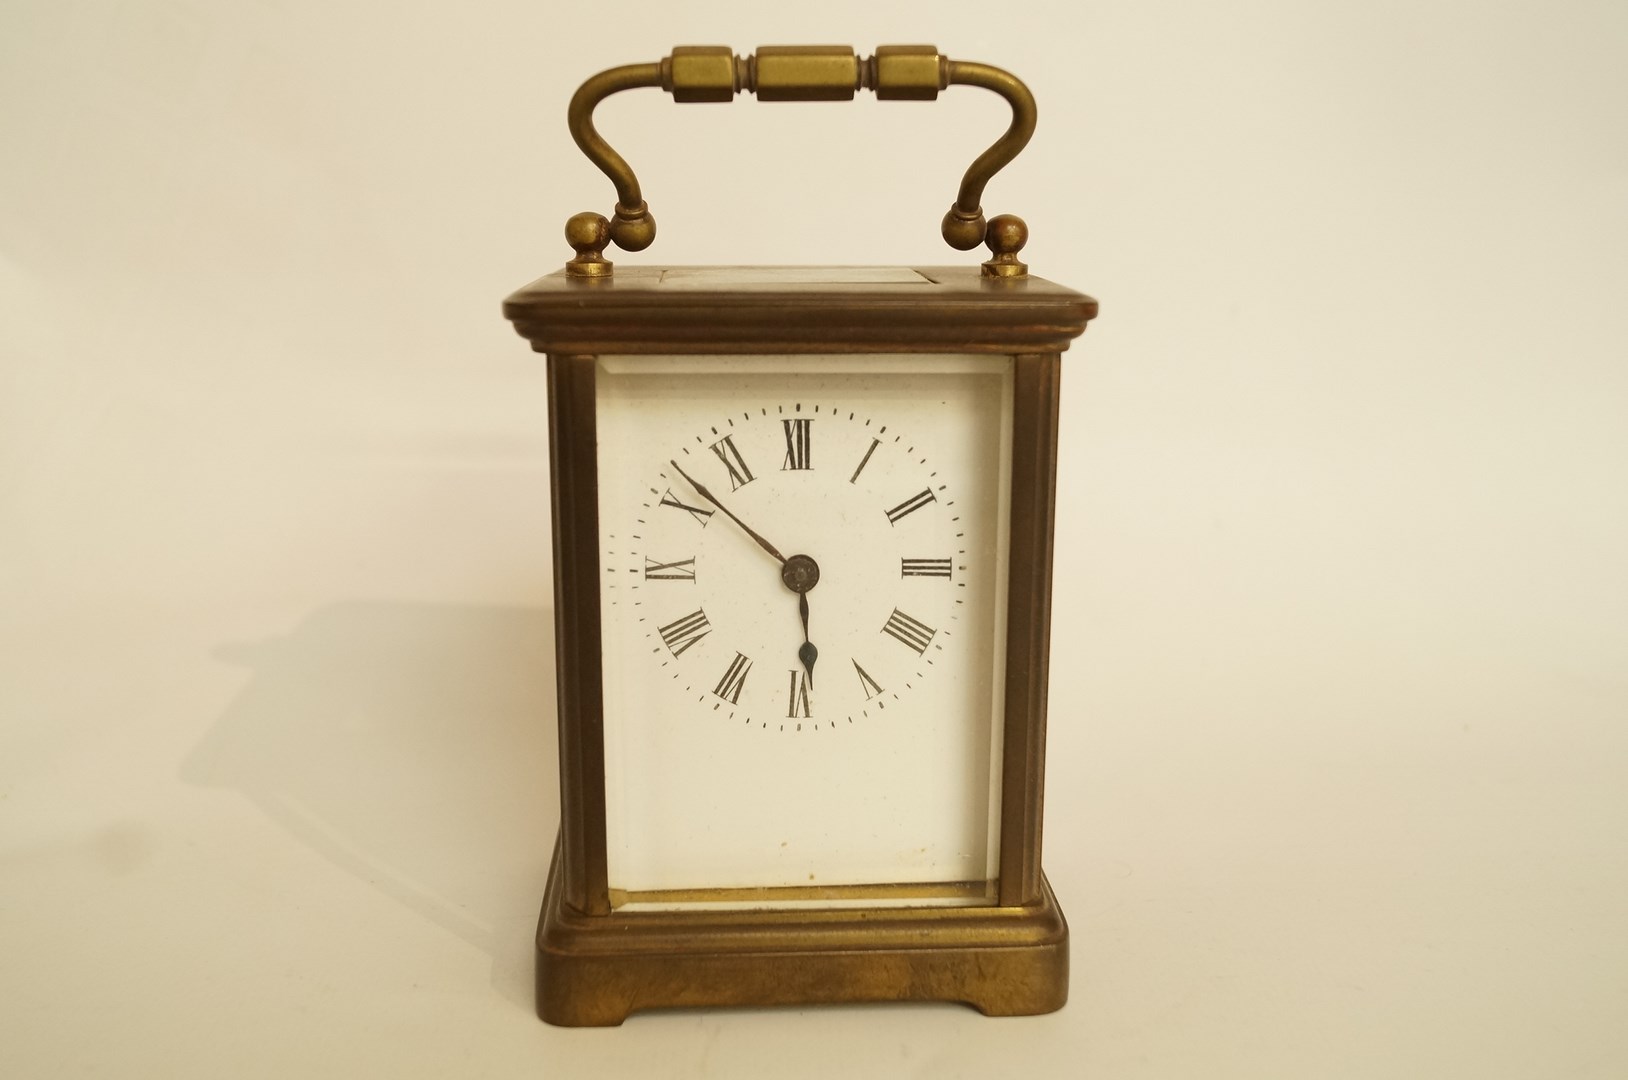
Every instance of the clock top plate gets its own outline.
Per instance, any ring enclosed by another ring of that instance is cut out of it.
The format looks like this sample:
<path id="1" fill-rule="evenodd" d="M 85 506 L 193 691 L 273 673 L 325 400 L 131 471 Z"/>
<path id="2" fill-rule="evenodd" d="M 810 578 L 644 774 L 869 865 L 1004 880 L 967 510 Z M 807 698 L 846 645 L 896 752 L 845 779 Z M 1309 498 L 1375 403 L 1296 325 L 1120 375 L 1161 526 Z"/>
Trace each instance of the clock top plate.
<path id="1" fill-rule="evenodd" d="M 515 292 L 504 302 L 504 313 L 536 351 L 556 354 L 589 353 L 952 351 L 1005 353 L 1063 351 L 1098 312 L 1095 299 L 1041 278 L 1008 279 L 983 277 L 978 267 L 620 267 L 611 278 L 583 280 L 555 272 Z"/>

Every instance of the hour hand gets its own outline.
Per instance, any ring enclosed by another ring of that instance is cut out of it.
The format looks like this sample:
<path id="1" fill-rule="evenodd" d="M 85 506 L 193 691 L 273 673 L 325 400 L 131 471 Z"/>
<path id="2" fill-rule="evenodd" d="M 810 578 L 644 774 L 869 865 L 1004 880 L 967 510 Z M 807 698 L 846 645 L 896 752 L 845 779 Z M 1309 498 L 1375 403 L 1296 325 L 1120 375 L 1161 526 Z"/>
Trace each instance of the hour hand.
<path id="1" fill-rule="evenodd" d="M 806 671 L 810 687 L 812 688 L 812 670 L 818 655 L 818 650 L 809 639 L 809 607 L 806 592 L 799 593 L 799 610 L 805 639 L 803 644 L 799 647 L 798 656 Z"/>

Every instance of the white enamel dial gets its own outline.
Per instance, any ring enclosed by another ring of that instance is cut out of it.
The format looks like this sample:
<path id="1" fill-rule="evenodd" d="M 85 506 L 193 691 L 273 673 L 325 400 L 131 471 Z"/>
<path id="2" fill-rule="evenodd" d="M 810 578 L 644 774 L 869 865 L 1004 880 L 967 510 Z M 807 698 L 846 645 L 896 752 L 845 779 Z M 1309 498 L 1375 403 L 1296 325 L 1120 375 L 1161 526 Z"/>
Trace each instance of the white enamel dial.
<path id="1" fill-rule="evenodd" d="M 737 890 L 777 890 L 785 902 L 829 902 L 844 886 L 937 885 L 943 897 L 984 896 L 996 864 L 1011 360 L 966 356 L 602 357 L 597 380 L 608 858 L 613 895 L 652 902 Z"/>

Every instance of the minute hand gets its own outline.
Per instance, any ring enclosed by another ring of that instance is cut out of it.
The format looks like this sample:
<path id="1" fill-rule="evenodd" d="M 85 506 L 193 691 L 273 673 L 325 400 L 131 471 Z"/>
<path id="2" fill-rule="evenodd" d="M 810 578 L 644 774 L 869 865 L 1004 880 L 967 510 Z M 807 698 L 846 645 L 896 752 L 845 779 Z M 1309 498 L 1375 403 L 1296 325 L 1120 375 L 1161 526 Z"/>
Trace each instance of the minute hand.
<path id="1" fill-rule="evenodd" d="M 712 494 L 705 486 L 688 475 L 675 460 L 670 459 L 670 464 L 701 496 L 724 513 L 761 547 L 783 565 L 787 560 L 771 543 L 747 525 Z"/>

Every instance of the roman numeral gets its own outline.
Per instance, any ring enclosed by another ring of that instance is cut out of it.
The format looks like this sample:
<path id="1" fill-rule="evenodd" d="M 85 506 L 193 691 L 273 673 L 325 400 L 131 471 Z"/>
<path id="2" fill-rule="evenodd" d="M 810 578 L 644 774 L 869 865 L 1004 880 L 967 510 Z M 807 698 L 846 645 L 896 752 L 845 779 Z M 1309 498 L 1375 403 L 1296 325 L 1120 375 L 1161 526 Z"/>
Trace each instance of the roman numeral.
<path id="1" fill-rule="evenodd" d="M 858 664 L 856 659 L 852 663 L 861 682 L 867 701 L 884 692 L 884 688 L 880 685 Z"/>
<path id="2" fill-rule="evenodd" d="M 709 632 L 710 625 L 703 610 L 699 609 L 696 612 L 686 615 L 659 629 L 659 633 L 675 659 Z"/>
<path id="3" fill-rule="evenodd" d="M 808 718 L 811 716 L 809 693 L 809 684 L 805 672 L 799 668 L 789 670 L 789 698 L 787 719 L 799 717 Z"/>
<path id="4" fill-rule="evenodd" d="M 737 653 L 713 693 L 717 696 L 733 705 L 737 704 L 746 677 L 752 665 L 751 661 L 742 654 Z"/>
<path id="5" fill-rule="evenodd" d="M 811 468 L 811 431 L 812 419 L 782 419 L 786 444 L 786 453 L 781 471 L 794 470 L 807 470 Z"/>
<path id="6" fill-rule="evenodd" d="M 725 466 L 728 472 L 732 490 L 736 490 L 755 479 L 732 441 L 733 436 L 726 436 L 718 442 L 711 445 L 711 449 Z"/>
<path id="7" fill-rule="evenodd" d="M 892 614 L 882 629 L 920 654 L 924 653 L 936 631 L 927 625 L 895 608 Z"/>
<path id="8" fill-rule="evenodd" d="M 887 511 L 887 516 L 891 524 L 895 524 L 904 517 L 930 503 L 937 500 L 930 489 L 924 489 L 923 491 L 913 496 L 897 506 Z"/>
<path id="9" fill-rule="evenodd" d="M 695 581 L 694 557 L 676 562 L 666 563 L 657 562 L 646 555 L 645 559 L 644 576 L 645 580 L 682 580 Z"/>
<path id="10" fill-rule="evenodd" d="M 951 559 L 947 558 L 937 559 L 901 558 L 901 577 L 916 576 L 950 578 L 952 572 Z"/>
<path id="11" fill-rule="evenodd" d="M 680 509 L 688 512 L 704 528 L 715 511 L 689 505 L 675 498 L 669 488 L 660 500 L 660 505 Z"/>
<path id="12" fill-rule="evenodd" d="M 856 483 L 858 477 L 868 463 L 875 450 L 880 443 L 880 440 L 873 438 L 871 444 L 866 451 L 850 479 L 850 484 Z"/>

